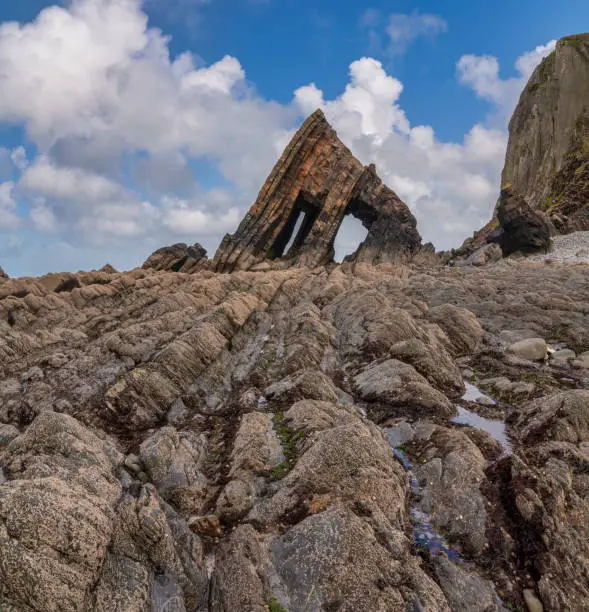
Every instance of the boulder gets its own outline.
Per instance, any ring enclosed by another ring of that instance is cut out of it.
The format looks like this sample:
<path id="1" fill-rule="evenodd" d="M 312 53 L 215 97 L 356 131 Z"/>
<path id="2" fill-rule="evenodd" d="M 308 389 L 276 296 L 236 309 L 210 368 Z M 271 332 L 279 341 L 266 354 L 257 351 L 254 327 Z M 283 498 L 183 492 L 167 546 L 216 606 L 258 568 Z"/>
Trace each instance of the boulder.
<path id="1" fill-rule="evenodd" d="M 572 350 L 568 349 L 561 349 L 553 352 L 549 357 L 553 360 L 562 360 L 575 359 L 577 354 Z"/>
<path id="2" fill-rule="evenodd" d="M 529 338 L 514 343 L 508 347 L 508 351 L 521 359 L 532 361 L 542 361 L 546 359 L 548 352 L 547 344 L 543 338 Z"/>
<path id="3" fill-rule="evenodd" d="M 514 426 L 522 440 L 528 443 L 544 440 L 554 440 L 574 443 L 589 442 L 589 390 L 574 389 L 560 392 L 530 402 L 520 409 Z"/>
<path id="4" fill-rule="evenodd" d="M 518 195 L 509 184 L 502 189 L 497 211 L 497 217 L 499 221 L 500 227 L 488 236 L 488 241 L 498 243 L 505 257 L 516 252 L 529 252 L 540 251 L 548 252 L 550 244 L 550 229 L 548 224 L 541 215 L 534 211 L 519 194 Z"/>
<path id="5" fill-rule="evenodd" d="M 207 479 L 203 473 L 207 447 L 205 436 L 186 431 L 178 432 L 174 427 L 162 427 L 152 436 L 144 441 L 140 447 L 140 456 L 149 479 L 156 487 L 162 497 L 184 512 L 191 514 L 201 514 L 212 492 Z"/>
<path id="6" fill-rule="evenodd" d="M 171 246 L 161 248 L 152 253 L 142 265 L 142 269 L 151 269 L 161 271 L 186 272 L 191 272 L 199 268 L 199 264 L 207 260 L 207 255 L 206 251 L 200 244 L 196 243 L 190 247 L 184 243 L 178 243 Z"/>
<path id="7" fill-rule="evenodd" d="M 425 378 L 418 373 L 412 366 L 391 358 L 381 363 L 371 364 L 354 378 L 354 387 L 362 399 L 369 402 L 378 403 L 378 415 L 382 418 L 393 415 L 397 415 L 398 411 L 421 417 L 432 415 L 449 417 L 456 414 L 456 409 L 447 397 L 432 387 Z"/>
<path id="8" fill-rule="evenodd" d="M 467 309 L 458 307 L 452 304 L 444 304 L 430 309 L 427 314 L 428 319 L 438 324 L 446 333 L 450 339 L 453 350 L 453 354 L 457 357 L 465 355 L 469 355 L 478 351 L 482 344 L 484 333 L 483 329 L 475 314 Z"/>
<path id="9" fill-rule="evenodd" d="M 443 555 L 437 555 L 433 560 L 433 568 L 437 581 L 445 595 L 453 612 L 471 612 L 476 609 L 486 612 L 503 612 L 505 609 L 492 584 L 476 574 L 463 569 Z"/>

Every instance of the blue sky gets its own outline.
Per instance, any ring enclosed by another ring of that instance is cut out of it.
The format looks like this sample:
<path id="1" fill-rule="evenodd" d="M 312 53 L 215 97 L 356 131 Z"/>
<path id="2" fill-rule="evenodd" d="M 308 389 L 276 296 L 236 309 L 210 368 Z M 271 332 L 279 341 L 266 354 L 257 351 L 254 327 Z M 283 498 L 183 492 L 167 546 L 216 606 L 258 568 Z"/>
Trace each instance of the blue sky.
<path id="1" fill-rule="evenodd" d="M 561 36 L 582 31 L 589 20 L 587 2 L 497 1 L 493 3 L 323 0 L 78 0 L 67 2 L 22 0 L 0 6 L 0 265 L 11 275 L 39 274 L 51 271 L 102 267 L 107 261 L 122 269 L 139 265 L 154 248 L 177 241 L 200 242 L 212 253 L 224 233 L 234 230 L 287 141 L 306 115 L 320 105 L 346 144 L 364 163 L 375 162 L 382 177 L 413 208 L 423 237 L 442 249 L 455 246 L 487 220 L 496 197 L 505 148 L 507 120 L 531 71 Z M 361 234 L 356 226 L 347 223 L 338 236 L 338 253 L 351 252 Z"/>

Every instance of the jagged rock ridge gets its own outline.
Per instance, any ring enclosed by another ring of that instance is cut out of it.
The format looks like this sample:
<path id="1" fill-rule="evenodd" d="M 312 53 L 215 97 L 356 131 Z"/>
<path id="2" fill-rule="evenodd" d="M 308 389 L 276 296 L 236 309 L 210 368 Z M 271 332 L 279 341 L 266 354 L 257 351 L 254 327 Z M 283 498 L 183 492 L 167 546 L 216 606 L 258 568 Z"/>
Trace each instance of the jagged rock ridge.
<path id="1" fill-rule="evenodd" d="M 319 109 L 307 119 L 286 149 L 262 188 L 256 201 L 239 226 L 235 234 L 225 236 L 214 258 L 214 269 L 225 272 L 237 269 L 249 269 L 266 260 L 274 260 L 283 257 L 298 265 L 312 267 L 332 261 L 334 240 L 345 215 L 350 214 L 360 219 L 368 231 L 368 236 L 354 256 L 354 260 L 376 264 L 394 261 L 416 252 L 422 246 L 415 219 L 407 207 L 392 190 L 385 186 L 378 177 L 374 166 L 364 167 L 344 145 L 326 120 L 324 115 Z M 299 228 L 290 247 L 293 232 Z"/>

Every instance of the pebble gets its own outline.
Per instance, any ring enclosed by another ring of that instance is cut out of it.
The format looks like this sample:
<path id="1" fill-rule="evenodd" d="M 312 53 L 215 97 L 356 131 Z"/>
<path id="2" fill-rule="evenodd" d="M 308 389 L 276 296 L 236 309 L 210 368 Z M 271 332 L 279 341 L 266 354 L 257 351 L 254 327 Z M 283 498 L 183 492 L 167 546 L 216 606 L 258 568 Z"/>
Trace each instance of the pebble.
<path id="1" fill-rule="evenodd" d="M 557 236 L 552 239 L 552 245 L 548 254 L 540 254 L 534 255 L 528 258 L 529 260 L 538 261 L 544 260 L 570 263 L 581 262 L 589 262 L 589 231 L 582 231 L 560 236 Z"/>
<path id="2" fill-rule="evenodd" d="M 532 589 L 524 589 L 523 592 L 524 599 L 529 612 L 543 612 L 544 608 L 542 603 L 537 597 Z"/>
<path id="3" fill-rule="evenodd" d="M 138 474 L 142 471 L 140 458 L 136 455 L 130 453 L 125 459 L 124 463 L 127 468 L 128 469 L 136 474 Z"/>
<path id="4" fill-rule="evenodd" d="M 475 402 L 483 406 L 494 406 L 495 404 L 494 400 L 486 396 L 481 396 L 477 398 L 476 398 Z"/>
<path id="5" fill-rule="evenodd" d="M 552 353 L 551 358 L 553 360 L 563 360 L 572 359 L 576 358 L 576 354 L 573 350 L 567 349 L 562 349 L 556 351 Z"/>

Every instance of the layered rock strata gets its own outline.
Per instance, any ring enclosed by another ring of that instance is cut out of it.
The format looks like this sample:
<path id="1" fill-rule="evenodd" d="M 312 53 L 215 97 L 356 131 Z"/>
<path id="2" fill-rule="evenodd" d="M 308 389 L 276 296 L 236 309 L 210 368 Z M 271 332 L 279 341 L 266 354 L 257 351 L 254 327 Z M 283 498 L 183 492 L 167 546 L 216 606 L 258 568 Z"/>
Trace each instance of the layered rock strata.
<path id="1" fill-rule="evenodd" d="M 224 274 L 202 271 L 189 274 L 140 269 L 124 273 L 91 272 L 31 279 L 0 279 L 0 608 L 30 611 L 134 610 L 229 611 L 402 610 L 498 610 L 540 600 L 547 611 L 586 609 L 589 605 L 587 533 L 589 347 L 587 265 L 505 261 L 482 268 L 364 265 Z M 503 454 L 500 444 L 479 427 L 454 424 L 457 403 L 493 419 L 505 415 L 514 455 Z M 546 361 L 529 361 L 507 348 L 530 337 L 567 344 L 568 351 Z M 433 555 L 415 538 L 415 517 L 426 516 L 432 528 L 447 535 L 453 557 Z M 405 431 L 403 448 L 415 465 L 410 479 L 379 424 Z M 490 406 L 463 400 L 465 375 L 476 381 L 500 402 Z M 71 291 L 54 291 L 67 279 L 75 279 Z"/>
<path id="2" fill-rule="evenodd" d="M 189 273 L 202 268 L 202 264 L 207 261 L 207 252 L 200 244 L 196 243 L 190 247 L 184 243 L 178 243 L 170 246 L 161 248 L 152 253 L 142 265 L 143 269 L 151 269 L 165 271 L 185 272 Z"/>
<path id="3" fill-rule="evenodd" d="M 286 259 L 292 265 L 313 267 L 332 261 L 334 240 L 345 215 L 350 214 L 361 220 L 368 231 L 368 236 L 353 257 L 354 261 L 377 264 L 407 259 L 421 247 L 421 241 L 415 219 L 407 207 L 392 190 L 385 186 L 378 177 L 374 166 L 364 167 L 344 145 L 326 120 L 322 112 L 318 110 L 308 118 L 289 144 L 264 185 L 256 201 L 234 234 L 225 236 L 214 258 L 214 268 L 222 273 L 238 269 L 250 269 L 267 260 Z"/>

